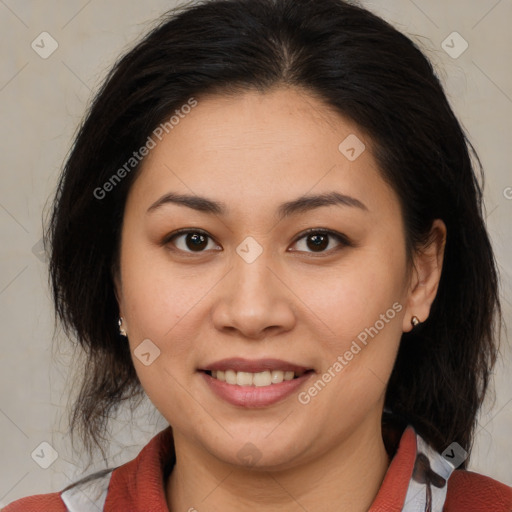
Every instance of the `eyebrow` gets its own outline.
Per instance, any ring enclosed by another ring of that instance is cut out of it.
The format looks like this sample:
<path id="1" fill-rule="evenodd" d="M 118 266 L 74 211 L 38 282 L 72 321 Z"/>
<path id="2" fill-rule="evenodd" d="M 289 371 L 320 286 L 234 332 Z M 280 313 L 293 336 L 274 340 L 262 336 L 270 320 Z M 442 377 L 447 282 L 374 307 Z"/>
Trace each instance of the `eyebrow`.
<path id="1" fill-rule="evenodd" d="M 299 213 L 303 213 L 321 207 L 335 205 L 354 207 L 368 212 L 368 208 L 356 198 L 336 192 L 329 192 L 316 195 L 308 195 L 302 196 L 294 200 L 283 203 L 279 206 L 277 212 L 279 220 Z M 193 195 L 176 194 L 171 192 L 161 197 L 148 208 L 146 214 L 154 211 L 167 204 L 175 204 L 187 207 L 198 211 L 216 215 L 225 216 L 229 211 L 224 202 L 215 201 L 204 197 Z"/>

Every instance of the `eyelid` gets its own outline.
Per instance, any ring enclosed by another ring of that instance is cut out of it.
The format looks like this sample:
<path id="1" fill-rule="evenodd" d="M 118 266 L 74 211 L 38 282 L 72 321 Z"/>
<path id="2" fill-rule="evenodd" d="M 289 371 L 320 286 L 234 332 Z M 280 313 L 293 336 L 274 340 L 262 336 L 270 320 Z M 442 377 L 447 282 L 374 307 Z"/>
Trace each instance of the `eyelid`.
<path id="1" fill-rule="evenodd" d="M 320 234 L 327 235 L 337 240 L 343 246 L 350 247 L 354 247 L 355 245 L 346 235 L 330 229 L 324 228 L 309 228 L 296 236 L 293 242 L 293 245 L 303 238 L 310 234 Z M 164 246 L 169 244 L 174 239 L 181 235 L 192 233 L 200 234 L 212 240 L 217 243 L 213 237 L 207 232 L 199 228 L 182 228 L 165 236 L 161 243 Z M 319 256 L 328 255 L 340 248 L 335 248 L 327 251 L 323 251 L 316 253 L 313 251 L 302 251 L 294 250 L 293 252 L 310 254 Z M 192 251 L 184 251 L 176 248 L 177 251 L 190 255 L 198 254 L 197 255 L 203 254 L 207 251 L 199 251 L 195 253 Z"/>

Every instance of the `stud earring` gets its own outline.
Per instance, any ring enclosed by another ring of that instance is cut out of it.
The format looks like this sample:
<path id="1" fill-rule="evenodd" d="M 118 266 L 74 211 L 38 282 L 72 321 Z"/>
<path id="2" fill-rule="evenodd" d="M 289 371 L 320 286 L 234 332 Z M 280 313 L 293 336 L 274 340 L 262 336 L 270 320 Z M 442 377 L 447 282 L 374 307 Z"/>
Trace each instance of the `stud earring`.
<path id="1" fill-rule="evenodd" d="M 122 317 L 120 317 L 118 321 L 120 335 L 127 337 L 127 334 L 125 330 L 122 326 Z"/>
<path id="2" fill-rule="evenodd" d="M 413 327 L 415 327 L 420 323 L 419 319 L 415 316 L 412 316 L 411 321 L 411 325 L 412 323 Z"/>

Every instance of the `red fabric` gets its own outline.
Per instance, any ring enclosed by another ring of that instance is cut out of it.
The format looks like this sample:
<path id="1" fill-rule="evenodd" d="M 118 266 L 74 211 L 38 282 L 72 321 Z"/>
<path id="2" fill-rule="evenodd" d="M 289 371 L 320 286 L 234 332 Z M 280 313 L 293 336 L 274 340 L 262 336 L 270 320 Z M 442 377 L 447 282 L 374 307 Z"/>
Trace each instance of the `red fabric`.
<path id="1" fill-rule="evenodd" d="M 480 512 L 484 511 L 495 512 L 512 512 L 512 488 L 488 477 L 469 471 L 455 471 L 448 481 L 448 492 L 444 510 L 447 512 L 458 511 L 471 512 Z"/>
<path id="2" fill-rule="evenodd" d="M 404 503 L 409 482 L 413 471 L 416 453 L 416 434 L 412 428 L 406 428 L 402 436 L 398 449 L 389 466 L 377 495 L 373 503 L 368 512 L 379 512 L 400 511 Z"/>
<path id="3" fill-rule="evenodd" d="M 41 494 L 22 498 L 11 503 L 2 509 L 1 512 L 67 512 L 67 509 L 60 497 L 58 491 L 57 493 Z"/>
<path id="4" fill-rule="evenodd" d="M 163 468 L 165 462 L 173 453 L 172 429 L 168 427 L 157 435 L 141 452 L 137 458 L 120 467 L 113 473 L 105 505 L 105 512 L 118 512 L 123 510 L 137 512 L 169 512 L 166 501 L 164 485 Z"/>
<path id="5" fill-rule="evenodd" d="M 141 451 L 136 458 L 117 468 L 113 471 L 105 506 L 105 512 L 168 512 L 165 494 L 163 468 L 165 463 L 173 453 L 172 431 L 169 427 L 155 436 Z M 448 492 L 443 512 L 512 512 L 512 488 L 493 479 L 469 471 L 455 470 L 448 482 Z M 403 433 L 399 447 L 387 471 L 380 489 L 371 507 L 369 512 L 397 512 L 401 510 L 412 473 L 416 452 L 416 442 L 414 430 L 409 427 Z M 60 492 L 30 496 L 17 500 L 5 507 L 1 512 L 66 512 L 66 508 L 60 497 Z"/>

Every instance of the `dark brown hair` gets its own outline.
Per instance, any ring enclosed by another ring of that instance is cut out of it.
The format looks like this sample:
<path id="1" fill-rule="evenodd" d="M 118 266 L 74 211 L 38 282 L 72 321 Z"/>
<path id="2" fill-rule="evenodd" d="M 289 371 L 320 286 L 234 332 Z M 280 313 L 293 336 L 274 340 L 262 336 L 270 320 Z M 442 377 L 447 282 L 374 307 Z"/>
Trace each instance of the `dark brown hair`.
<path id="1" fill-rule="evenodd" d="M 87 355 L 87 365 L 71 417 L 71 432 L 79 431 L 91 456 L 93 443 L 100 449 L 109 418 L 122 401 L 144 395 L 130 356 L 129 346 L 119 334 L 117 323 L 119 312 L 113 286 L 113 274 L 118 271 L 120 234 L 126 197 L 140 166 L 136 166 L 102 199 L 95 192 L 142 146 L 155 128 L 191 98 L 211 93 L 233 93 L 251 89 L 263 92 L 282 85 L 299 87 L 321 98 L 325 104 L 357 124 L 369 137 L 384 180 L 391 184 L 399 197 L 405 223 L 408 255 L 427 242 L 433 219 L 442 219 L 447 227 L 447 241 L 440 285 L 428 319 L 410 333 L 403 334 L 398 356 L 387 387 L 386 407 L 412 425 L 431 444 L 441 452 L 454 440 L 470 452 L 479 407 L 482 403 L 496 355 L 501 316 L 496 263 L 483 219 L 481 186 L 474 171 L 481 164 L 451 108 L 431 64 L 413 41 L 367 10 L 341 0 L 209 0 L 175 10 L 163 17 L 160 24 L 116 63 L 95 98 L 80 129 L 60 179 L 45 242 L 50 254 L 50 276 L 56 311 L 68 335 L 74 334 Z"/>

